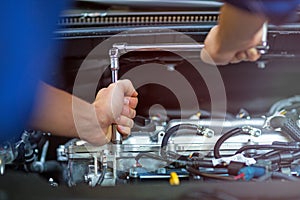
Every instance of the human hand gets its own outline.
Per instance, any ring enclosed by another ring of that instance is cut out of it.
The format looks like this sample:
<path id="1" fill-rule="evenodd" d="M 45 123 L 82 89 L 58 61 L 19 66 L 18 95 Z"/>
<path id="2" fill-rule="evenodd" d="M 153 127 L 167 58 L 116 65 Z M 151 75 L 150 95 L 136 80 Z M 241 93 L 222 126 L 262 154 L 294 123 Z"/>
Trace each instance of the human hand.
<path id="1" fill-rule="evenodd" d="M 136 113 L 135 109 L 137 105 L 138 101 L 137 96 L 138 94 L 129 80 L 121 80 L 117 82 L 112 84 L 111 84 L 106 88 L 104 88 L 99 91 L 93 104 L 95 108 L 97 116 L 98 121 L 102 131 L 105 135 L 107 144 L 111 139 L 111 134 L 110 127 L 113 123 L 117 124 L 117 129 L 120 133 L 125 135 L 129 135 L 134 123 L 132 119 L 135 117 Z"/>
<path id="2" fill-rule="evenodd" d="M 255 47 L 260 44 L 262 37 L 262 29 L 257 32 L 253 38 L 250 38 L 241 42 L 237 42 L 232 44 L 228 44 L 225 46 L 222 44 L 224 39 L 219 35 L 220 33 L 219 29 L 220 29 L 219 25 L 212 27 L 204 42 L 205 48 L 201 52 L 201 58 L 205 63 L 219 65 L 225 65 L 231 63 L 238 63 L 242 61 L 255 61 L 260 58 L 260 54 Z"/>

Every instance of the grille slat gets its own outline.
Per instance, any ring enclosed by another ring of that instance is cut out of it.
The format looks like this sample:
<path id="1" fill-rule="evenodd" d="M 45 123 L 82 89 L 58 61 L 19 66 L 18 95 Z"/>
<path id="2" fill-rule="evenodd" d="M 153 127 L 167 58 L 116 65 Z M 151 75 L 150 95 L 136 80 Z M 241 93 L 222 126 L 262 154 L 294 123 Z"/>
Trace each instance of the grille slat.
<path id="1" fill-rule="evenodd" d="M 218 12 L 213 13 L 209 13 L 189 14 L 161 14 L 157 15 L 151 14 L 152 15 L 143 14 L 145 15 L 113 16 L 103 16 L 94 14 L 92 15 L 84 14 L 76 16 L 63 16 L 59 19 L 58 24 L 60 26 L 98 26 L 121 25 L 134 25 L 139 26 L 137 25 L 154 24 L 164 24 L 187 23 L 191 23 L 216 22 L 218 19 Z"/>

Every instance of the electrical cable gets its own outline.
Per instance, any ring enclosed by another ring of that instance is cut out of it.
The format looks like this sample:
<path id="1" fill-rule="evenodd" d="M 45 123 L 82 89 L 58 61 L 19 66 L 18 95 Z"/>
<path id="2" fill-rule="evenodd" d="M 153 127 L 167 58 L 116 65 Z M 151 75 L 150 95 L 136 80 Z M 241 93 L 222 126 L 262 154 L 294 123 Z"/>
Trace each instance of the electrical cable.
<path id="1" fill-rule="evenodd" d="M 135 158 L 135 159 L 137 162 L 143 157 L 151 158 L 152 159 L 164 161 L 170 163 L 175 163 L 180 164 L 186 166 L 186 165 L 191 166 L 204 167 L 209 168 L 214 167 L 211 160 L 187 160 L 183 159 L 179 160 L 177 156 L 181 156 L 182 158 L 182 155 L 177 154 L 174 152 L 167 151 L 169 152 L 167 152 L 166 153 L 164 157 L 163 157 L 150 153 L 139 153 Z M 170 155 L 171 154 L 173 155 Z"/>
<path id="2" fill-rule="evenodd" d="M 279 172 L 269 172 L 262 176 L 257 179 L 256 180 L 256 181 L 261 182 L 263 182 L 269 180 L 270 178 L 285 179 L 283 180 L 294 181 L 300 181 L 300 179 L 293 176 L 290 176 L 286 174 Z"/>
<path id="3" fill-rule="evenodd" d="M 291 151 L 281 150 L 273 150 L 255 157 L 253 157 L 257 160 L 269 160 L 273 163 L 277 162 L 282 163 L 282 162 L 286 163 L 286 162 L 290 163 L 298 159 L 300 159 L 300 151 L 299 149 L 293 152 Z M 292 146 L 296 147 L 297 146 L 291 145 L 290 144 L 290 148 Z"/>
<path id="4" fill-rule="evenodd" d="M 195 133 L 198 133 L 199 131 L 199 127 L 197 125 L 191 124 L 179 124 L 177 125 L 176 125 L 172 127 L 167 130 L 164 136 L 161 144 L 161 148 L 162 150 L 167 146 L 169 138 L 173 135 L 177 133 L 178 130 L 188 130 L 195 131 Z"/>
<path id="5" fill-rule="evenodd" d="M 141 159 L 143 157 L 151 158 L 157 160 L 159 160 L 167 162 L 168 160 L 158 155 L 150 153 L 139 153 L 135 158 L 135 159 L 138 163 L 139 159 Z"/>
<path id="6" fill-rule="evenodd" d="M 274 145 L 246 145 L 248 146 L 244 146 L 239 149 L 235 154 L 238 154 L 250 149 L 266 149 L 283 150 L 290 151 L 299 150 L 299 147 L 292 146 L 288 146 Z"/>
<path id="7" fill-rule="evenodd" d="M 271 151 L 268 152 L 254 157 L 256 160 L 263 159 L 261 160 L 266 159 L 271 156 L 277 154 L 281 152 L 282 151 L 275 150 L 273 150 Z"/>
<path id="8" fill-rule="evenodd" d="M 214 157 L 217 158 L 221 158 L 220 152 L 220 148 L 223 143 L 229 138 L 235 135 L 244 133 L 241 128 L 236 128 L 234 129 L 233 129 L 225 133 L 219 138 L 214 147 Z"/>
<path id="9" fill-rule="evenodd" d="M 207 178 L 222 180 L 231 181 L 235 181 L 238 180 L 234 177 L 226 176 L 217 175 L 213 174 L 203 173 L 196 169 L 190 166 L 186 166 L 187 171 L 191 173 L 192 174 L 200 176 Z"/>
<path id="10" fill-rule="evenodd" d="M 259 156 L 254 159 L 259 160 L 266 160 L 271 161 L 274 165 L 275 163 L 280 164 L 290 164 L 296 160 L 300 159 L 300 150 L 292 151 L 287 150 L 283 150 L 277 151 L 279 150 L 274 150 L 269 152 L 268 152 Z"/>

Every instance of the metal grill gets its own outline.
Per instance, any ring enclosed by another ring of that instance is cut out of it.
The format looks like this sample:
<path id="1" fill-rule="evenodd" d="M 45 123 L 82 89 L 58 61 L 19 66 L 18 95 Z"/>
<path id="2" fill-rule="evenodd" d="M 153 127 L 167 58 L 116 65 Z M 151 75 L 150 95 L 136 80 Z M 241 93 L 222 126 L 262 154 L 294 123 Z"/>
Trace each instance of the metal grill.
<path id="1" fill-rule="evenodd" d="M 111 25 L 134 25 L 157 24 L 193 23 L 212 22 L 216 22 L 218 19 L 218 12 L 201 13 L 185 14 L 174 14 L 176 13 L 170 14 L 139 14 L 131 16 L 129 15 L 122 15 L 124 16 L 116 15 L 117 16 L 109 15 L 104 16 L 100 13 L 86 13 L 76 16 L 63 16 L 58 20 L 58 25 L 65 26 L 71 26 L 94 25 L 104 26 Z"/>

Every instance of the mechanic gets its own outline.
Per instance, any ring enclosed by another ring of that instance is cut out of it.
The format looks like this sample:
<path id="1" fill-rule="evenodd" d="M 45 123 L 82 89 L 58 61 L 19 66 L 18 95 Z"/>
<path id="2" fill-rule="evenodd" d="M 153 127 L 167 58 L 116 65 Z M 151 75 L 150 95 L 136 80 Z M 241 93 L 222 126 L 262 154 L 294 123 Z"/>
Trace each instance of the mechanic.
<path id="1" fill-rule="evenodd" d="M 56 22 L 60 11 L 69 6 L 69 2 L 58 0 L 51 1 L 29 0 L 20 1 L 16 0 L 2 2 L 1 7 L 0 22 L 2 30 L 0 34 L 1 54 L 0 64 L 1 66 L 0 108 L 1 112 L 0 123 L 0 143 L 7 141 L 18 140 L 24 128 L 29 125 L 33 128 L 61 136 L 78 137 L 96 145 L 102 145 L 110 141 L 111 135 L 110 128 L 112 123 L 117 124 L 117 128 L 121 133 L 126 135 L 130 134 L 130 129 L 133 125 L 132 119 L 135 115 L 135 108 L 137 104 L 137 93 L 129 80 L 122 80 L 109 86 L 99 91 L 94 102 L 89 103 L 61 90 L 42 82 L 57 64 L 56 58 L 59 54 L 59 50 L 57 45 L 53 39 L 53 31 L 56 30 Z"/>
<path id="2" fill-rule="evenodd" d="M 260 54 L 254 47 L 260 44 L 262 37 L 262 26 L 267 20 L 271 23 L 275 24 L 279 24 L 296 19 L 296 11 L 300 2 L 300 0 L 225 0 L 225 4 L 221 9 L 219 24 L 211 29 L 205 41 L 205 47 L 201 54 L 202 61 L 212 64 L 221 65 L 225 65 L 229 63 L 237 63 L 241 61 L 255 61 L 260 58 Z"/>

